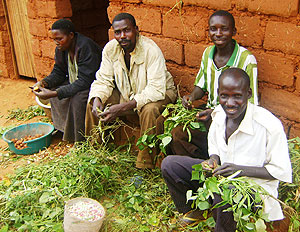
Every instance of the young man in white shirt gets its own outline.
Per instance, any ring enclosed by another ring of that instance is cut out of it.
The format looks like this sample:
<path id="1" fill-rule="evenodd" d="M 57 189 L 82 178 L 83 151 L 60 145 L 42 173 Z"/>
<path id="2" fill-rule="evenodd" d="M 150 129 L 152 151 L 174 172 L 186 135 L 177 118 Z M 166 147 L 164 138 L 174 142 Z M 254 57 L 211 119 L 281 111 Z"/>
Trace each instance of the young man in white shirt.
<path id="1" fill-rule="evenodd" d="M 271 113 L 263 108 L 255 105 L 247 100 L 251 98 L 252 92 L 249 77 L 246 72 L 238 68 L 230 68 L 223 72 L 219 79 L 219 84 L 218 93 L 220 105 L 216 107 L 212 114 L 213 120 L 208 133 L 208 149 L 210 158 L 206 161 L 185 156 L 169 156 L 162 162 L 162 173 L 178 211 L 186 215 L 182 218 L 182 222 L 188 224 L 196 221 L 202 217 L 201 211 L 191 210 L 191 202 L 186 203 L 186 190 L 198 191 L 199 183 L 191 180 L 192 167 L 194 164 L 205 163 L 214 169 L 213 174 L 216 175 L 228 176 L 241 169 L 239 176 L 246 176 L 253 179 L 254 181 L 275 197 L 279 196 L 277 190 L 279 181 L 292 182 L 292 174 L 286 137 L 281 122 Z M 213 210 L 213 215 L 216 222 L 215 231 L 235 231 L 236 227 L 232 212 L 224 212 L 218 208 Z M 264 200 L 265 205 L 264 212 L 267 213 L 271 221 L 284 219 L 279 203 L 270 197 Z"/>

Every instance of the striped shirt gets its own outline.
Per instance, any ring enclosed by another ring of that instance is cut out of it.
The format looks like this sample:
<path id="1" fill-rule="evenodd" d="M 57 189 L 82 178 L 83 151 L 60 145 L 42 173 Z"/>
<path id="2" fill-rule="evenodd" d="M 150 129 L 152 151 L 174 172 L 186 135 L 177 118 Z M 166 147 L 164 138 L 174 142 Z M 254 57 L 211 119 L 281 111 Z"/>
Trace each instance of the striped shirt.
<path id="1" fill-rule="evenodd" d="M 217 91 L 218 85 L 218 78 L 222 72 L 231 67 L 235 67 L 243 69 L 249 75 L 250 79 L 250 86 L 252 90 L 252 97 L 250 98 L 250 102 L 258 106 L 258 98 L 257 75 L 257 63 L 253 54 L 245 48 L 241 46 L 235 41 L 235 47 L 233 52 L 230 58 L 225 66 L 218 68 L 215 64 L 213 59 L 216 47 L 215 45 L 207 47 L 202 55 L 201 66 L 196 78 L 195 82 L 195 86 L 200 87 L 204 92 L 208 92 L 208 97 L 207 108 L 215 108 L 219 103 Z"/>

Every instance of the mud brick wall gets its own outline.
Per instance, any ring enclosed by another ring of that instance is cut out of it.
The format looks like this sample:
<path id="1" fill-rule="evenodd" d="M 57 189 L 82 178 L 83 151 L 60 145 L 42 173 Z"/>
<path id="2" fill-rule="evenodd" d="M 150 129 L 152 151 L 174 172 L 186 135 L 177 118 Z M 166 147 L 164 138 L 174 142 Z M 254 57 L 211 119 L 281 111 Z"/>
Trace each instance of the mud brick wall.
<path id="1" fill-rule="evenodd" d="M 257 57 L 260 100 L 261 105 L 268 109 L 281 119 L 289 137 L 300 136 L 300 28 L 299 0 L 251 0 L 182 0 L 184 6 L 176 5 L 179 0 L 111 0 L 108 12 L 110 20 L 119 12 L 131 12 L 135 17 L 141 33 L 152 38 L 162 50 L 167 61 L 167 67 L 174 77 L 176 84 L 180 85 L 181 94 L 192 92 L 194 80 L 200 65 L 202 52 L 210 43 L 208 36 L 208 17 L 216 10 L 222 9 L 230 11 L 234 16 L 236 20 L 237 34 L 235 38 L 241 45 L 249 49 Z M 113 37 L 112 30 L 109 37 Z"/>
<path id="2" fill-rule="evenodd" d="M 0 77 L 3 77 L 16 78 L 16 77 L 13 66 L 13 61 L 11 48 L 11 44 L 9 39 L 8 26 L 6 22 L 4 8 L 2 1 L 0 1 Z"/>

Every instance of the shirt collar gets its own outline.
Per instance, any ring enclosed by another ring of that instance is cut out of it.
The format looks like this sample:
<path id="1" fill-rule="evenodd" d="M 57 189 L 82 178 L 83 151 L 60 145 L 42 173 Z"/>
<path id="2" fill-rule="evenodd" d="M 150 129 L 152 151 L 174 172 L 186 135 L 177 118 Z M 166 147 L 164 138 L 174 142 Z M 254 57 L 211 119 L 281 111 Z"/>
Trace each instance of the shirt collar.
<path id="1" fill-rule="evenodd" d="M 246 113 L 244 117 L 237 130 L 247 134 L 253 135 L 254 134 L 253 123 L 253 117 L 254 105 L 248 101 L 247 106 Z M 215 122 L 217 124 L 225 128 L 226 118 L 226 114 L 221 105 L 218 105 L 215 109 L 212 114 L 212 118 Z"/>
<path id="2" fill-rule="evenodd" d="M 133 51 L 130 53 L 131 57 L 131 61 L 132 65 L 133 63 L 140 64 L 144 62 L 144 49 L 142 45 L 142 38 L 144 36 L 140 36 L 139 34 L 137 34 L 136 39 L 136 45 Z M 124 60 L 124 51 L 118 43 L 117 45 L 120 52 L 118 56 L 119 61 Z"/>
<path id="3" fill-rule="evenodd" d="M 236 57 L 238 52 L 239 46 L 237 42 L 235 42 L 237 41 L 233 39 L 234 43 L 235 43 L 235 47 L 233 52 L 230 58 L 225 66 L 229 66 L 229 67 L 233 66 L 236 59 Z M 214 44 L 210 52 L 209 57 L 209 58 L 213 60 L 214 54 L 216 50 L 216 46 Z"/>

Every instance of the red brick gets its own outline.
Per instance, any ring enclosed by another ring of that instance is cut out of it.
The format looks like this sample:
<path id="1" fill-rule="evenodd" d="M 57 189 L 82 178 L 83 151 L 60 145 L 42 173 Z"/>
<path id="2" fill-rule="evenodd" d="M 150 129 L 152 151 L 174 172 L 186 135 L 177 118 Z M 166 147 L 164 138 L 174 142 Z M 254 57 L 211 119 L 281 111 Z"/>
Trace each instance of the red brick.
<path id="1" fill-rule="evenodd" d="M 0 31 L 0 46 L 2 46 L 8 43 L 9 39 L 9 36 L 7 31 Z"/>
<path id="2" fill-rule="evenodd" d="M 263 107 L 265 107 L 275 114 L 279 115 L 291 120 L 300 122 L 300 105 L 299 96 L 298 96 L 293 93 L 278 89 L 268 88 L 268 87 L 263 89 L 261 97 L 261 103 Z"/>
<path id="3" fill-rule="evenodd" d="M 184 46 L 185 62 L 187 66 L 200 68 L 200 66 L 202 55 L 205 49 L 208 45 L 204 44 L 198 44 L 190 42 L 188 44 L 187 42 Z"/>
<path id="4" fill-rule="evenodd" d="M 53 23 L 57 21 L 57 19 L 47 19 L 45 23 L 46 25 L 47 37 L 51 38 L 51 30 Z"/>
<path id="5" fill-rule="evenodd" d="M 42 55 L 40 45 L 40 41 L 38 39 L 34 38 L 32 38 L 31 43 L 32 51 L 35 56 L 40 56 Z"/>
<path id="6" fill-rule="evenodd" d="M 264 47 L 265 49 L 274 50 L 279 50 L 285 53 L 292 54 L 300 55 L 300 28 L 296 25 L 290 23 L 276 22 L 268 22 L 267 24 L 264 43 Z"/>
<path id="7" fill-rule="evenodd" d="M 184 5 L 194 5 L 202 7 L 210 7 L 208 8 L 218 9 L 227 10 L 231 9 L 231 1 L 229 0 L 221 0 L 223 1 L 217 0 L 184 0 Z"/>
<path id="8" fill-rule="evenodd" d="M 200 41 L 206 39 L 205 31 L 207 27 L 208 23 L 208 12 L 203 10 L 203 11 L 198 10 L 197 12 L 193 11 L 191 12 L 187 12 L 181 15 L 178 13 L 171 12 L 163 16 L 163 35 L 168 37 L 185 40 Z"/>
<path id="9" fill-rule="evenodd" d="M 5 47 L 0 47 L 0 57 L 5 59 L 8 53 L 9 53 L 9 49 Z"/>
<path id="10" fill-rule="evenodd" d="M 48 31 L 46 29 L 45 19 L 29 19 L 29 25 L 30 33 L 33 35 L 43 37 L 47 37 L 48 35 Z"/>
<path id="11" fill-rule="evenodd" d="M 237 9 L 241 10 L 248 9 L 249 11 L 267 14 L 282 16 L 287 17 L 292 16 L 296 16 L 298 12 L 298 0 L 284 0 L 286 1 L 278 0 L 253 0 L 249 1 L 245 0 L 236 0 L 236 5 Z"/>
<path id="12" fill-rule="evenodd" d="M 54 41 L 48 40 L 43 40 L 40 42 L 42 54 L 43 57 L 53 58 L 51 59 L 55 58 L 54 57 L 56 45 L 55 45 Z"/>
<path id="13" fill-rule="evenodd" d="M 58 0 L 56 1 L 46 1 L 48 2 L 40 1 L 36 1 L 36 9 L 38 9 L 37 14 L 38 16 L 43 17 L 59 18 L 64 17 L 71 17 L 72 15 L 72 9 L 71 4 L 69 0 Z"/>
<path id="14" fill-rule="evenodd" d="M 117 14 L 121 13 L 123 8 L 119 5 L 116 5 L 112 3 L 110 3 L 109 7 L 107 8 L 108 18 L 109 16 L 109 20 L 111 23 L 113 19 Z"/>
<path id="15" fill-rule="evenodd" d="M 177 2 L 180 2 L 177 0 L 166 0 L 168 1 L 164 0 L 143 0 L 143 4 L 153 5 L 158 6 L 171 7 L 171 8 L 177 4 Z"/>
<path id="16" fill-rule="evenodd" d="M 36 72 L 38 76 L 38 77 L 43 78 L 49 75 L 53 68 L 54 62 L 54 60 L 34 56 L 34 60 Z"/>
<path id="17" fill-rule="evenodd" d="M 70 0 L 57 0 L 55 1 L 56 9 L 56 17 L 54 18 L 71 17 L 72 15 L 72 8 Z"/>
<path id="18" fill-rule="evenodd" d="M 35 6 L 36 1 L 30 0 L 27 2 L 27 14 L 29 18 L 36 18 L 37 16 L 37 11 L 36 4 Z"/>
<path id="19" fill-rule="evenodd" d="M 292 125 L 290 129 L 289 138 L 290 139 L 297 137 L 300 137 L 300 123 L 296 123 Z"/>
<path id="20" fill-rule="evenodd" d="M 143 1 L 141 0 L 122 0 L 122 2 L 131 3 L 140 3 Z"/>
<path id="21" fill-rule="evenodd" d="M 274 55 L 265 53 L 254 53 L 255 56 L 257 60 L 258 66 L 258 80 L 263 81 L 283 86 L 291 86 L 293 85 L 294 77 L 293 78 L 294 70 L 295 66 L 292 60 L 281 56 L 277 54 Z"/>
<path id="22" fill-rule="evenodd" d="M 196 75 L 198 71 L 197 69 L 194 69 L 186 67 L 181 66 L 174 64 L 167 63 L 167 67 L 169 71 L 172 75 L 174 79 L 175 85 L 178 86 L 179 84 L 179 88 L 181 96 L 185 95 L 186 94 L 191 93 L 194 87 L 194 83 Z"/>
<path id="23" fill-rule="evenodd" d="M 173 41 L 169 39 L 160 38 L 156 37 L 151 37 L 160 48 L 162 51 L 166 60 L 171 60 L 178 64 L 183 64 L 183 45 L 175 41 Z"/>
<path id="24" fill-rule="evenodd" d="M 9 77 L 9 72 L 7 68 L 7 65 L 2 63 L 0 63 L 0 77 Z"/>
<path id="25" fill-rule="evenodd" d="M 0 16 L 0 31 L 7 31 L 7 25 L 6 20 L 4 16 Z"/>
<path id="26" fill-rule="evenodd" d="M 156 34 L 161 34 L 162 29 L 161 26 L 161 13 L 159 9 L 156 9 L 144 8 L 132 6 L 133 7 L 126 7 L 126 12 L 130 13 L 131 14 L 135 17 L 137 26 L 139 27 L 140 31 L 150 32 Z"/>
<path id="27" fill-rule="evenodd" d="M 244 16 L 246 17 L 241 16 L 243 17 L 235 17 L 236 22 L 237 34 L 235 38 L 239 43 L 245 46 L 250 46 L 254 47 L 255 46 L 261 46 L 263 42 L 264 34 L 263 28 L 260 25 L 260 21 L 259 17 L 250 17 Z"/>

